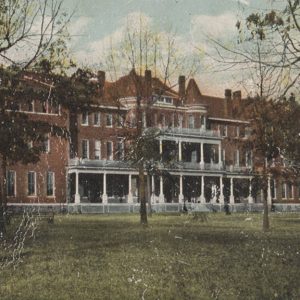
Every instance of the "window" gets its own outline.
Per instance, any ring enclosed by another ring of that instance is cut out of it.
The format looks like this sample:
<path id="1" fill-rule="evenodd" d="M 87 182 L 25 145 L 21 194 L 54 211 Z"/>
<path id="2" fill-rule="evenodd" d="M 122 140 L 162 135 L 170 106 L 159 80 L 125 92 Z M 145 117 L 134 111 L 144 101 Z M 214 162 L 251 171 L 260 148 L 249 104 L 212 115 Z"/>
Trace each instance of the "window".
<path id="1" fill-rule="evenodd" d="M 54 196 L 54 172 L 47 172 L 47 196 Z"/>
<path id="2" fill-rule="evenodd" d="M 235 150 L 237 151 L 234 151 L 234 164 L 235 166 L 239 166 L 239 150 Z"/>
<path id="3" fill-rule="evenodd" d="M 34 112 L 34 100 L 30 101 L 28 103 L 28 111 L 30 112 Z"/>
<path id="4" fill-rule="evenodd" d="M 236 137 L 239 137 L 240 135 L 240 129 L 238 125 L 236 128 Z"/>
<path id="5" fill-rule="evenodd" d="M 160 114 L 160 124 L 158 124 L 162 127 L 165 127 L 165 120 L 166 122 L 165 115 L 164 114 Z"/>
<path id="6" fill-rule="evenodd" d="M 222 127 L 221 125 L 221 133 L 223 137 L 227 137 L 228 133 L 227 125 L 223 125 Z"/>
<path id="7" fill-rule="evenodd" d="M 144 110 L 142 113 L 142 125 L 144 128 L 147 127 L 146 117 L 146 113 Z"/>
<path id="8" fill-rule="evenodd" d="M 36 173 L 31 171 L 29 172 L 28 173 L 28 195 L 31 196 L 37 195 L 36 194 Z"/>
<path id="9" fill-rule="evenodd" d="M 181 128 L 183 127 L 183 117 L 184 116 L 180 115 L 178 117 L 178 127 Z"/>
<path id="10" fill-rule="evenodd" d="M 84 125 L 88 125 L 89 122 L 87 121 L 89 121 L 88 118 L 89 115 L 88 112 L 84 111 L 86 112 L 82 112 L 82 120 L 81 124 Z"/>
<path id="11" fill-rule="evenodd" d="M 49 135 L 45 136 L 45 138 L 43 142 L 43 148 L 44 152 L 49 153 L 50 151 L 50 140 L 48 136 Z"/>
<path id="12" fill-rule="evenodd" d="M 100 126 L 100 112 L 95 112 L 94 115 L 94 126 Z"/>
<path id="13" fill-rule="evenodd" d="M 113 160 L 113 143 L 110 141 L 108 141 L 107 144 L 107 160 Z"/>
<path id="14" fill-rule="evenodd" d="M 116 154 L 117 156 L 117 160 L 123 160 L 124 158 L 124 143 L 123 138 L 118 138 L 117 146 L 117 150 Z"/>
<path id="15" fill-rule="evenodd" d="M 88 159 L 89 157 L 89 141 L 87 140 L 82 140 L 82 158 L 84 159 Z"/>
<path id="16" fill-rule="evenodd" d="M 124 120 L 122 115 L 118 114 L 117 119 L 117 126 L 120 127 L 124 126 Z"/>
<path id="17" fill-rule="evenodd" d="M 101 142 L 98 140 L 96 140 L 95 143 L 95 159 L 100 160 L 101 156 Z"/>
<path id="18" fill-rule="evenodd" d="M 252 165 L 252 151 L 246 151 L 246 165 L 247 167 L 251 167 Z"/>
<path id="19" fill-rule="evenodd" d="M 112 114 L 107 114 L 106 117 L 106 126 L 108 127 L 112 127 L 113 126 L 113 122 L 112 119 L 113 121 Z"/>
<path id="20" fill-rule="evenodd" d="M 43 101 L 42 104 L 42 111 L 43 113 L 47 113 L 47 102 Z"/>
<path id="21" fill-rule="evenodd" d="M 173 102 L 173 99 L 168 97 L 165 98 L 165 103 L 170 104 L 174 103 Z"/>
<path id="22" fill-rule="evenodd" d="M 282 198 L 285 199 L 287 198 L 287 187 L 286 183 L 283 183 L 282 186 Z"/>
<path id="23" fill-rule="evenodd" d="M 189 115 L 189 128 L 192 128 L 190 129 L 194 128 L 194 116 L 193 115 Z"/>
<path id="24" fill-rule="evenodd" d="M 15 190 L 16 186 L 15 185 L 16 183 L 15 178 L 16 180 L 15 171 L 8 171 L 7 174 L 7 196 L 15 196 Z"/>

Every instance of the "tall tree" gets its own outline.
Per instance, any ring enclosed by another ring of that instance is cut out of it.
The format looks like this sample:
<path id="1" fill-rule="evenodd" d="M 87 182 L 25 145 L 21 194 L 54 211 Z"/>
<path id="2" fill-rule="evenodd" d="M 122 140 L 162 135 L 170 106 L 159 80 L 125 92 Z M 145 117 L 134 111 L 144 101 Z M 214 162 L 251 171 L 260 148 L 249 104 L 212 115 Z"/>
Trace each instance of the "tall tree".
<path id="1" fill-rule="evenodd" d="M 298 174 L 300 166 L 296 163 L 299 158 L 300 141 L 299 136 L 299 104 L 295 101 L 299 94 L 300 58 L 299 37 L 300 5 L 299 1 L 286 0 L 281 10 L 273 10 L 250 14 L 245 20 L 238 21 L 236 25 L 238 30 L 238 42 L 229 46 L 221 41 L 210 38 L 211 43 L 216 49 L 214 57 L 219 63 L 238 72 L 241 78 L 244 73 L 248 80 L 240 80 L 246 91 L 255 95 L 249 98 L 242 110 L 246 108 L 247 113 L 242 112 L 251 120 L 252 134 L 246 146 L 253 149 L 255 164 L 255 170 L 261 179 L 264 197 L 264 207 L 263 230 L 269 230 L 267 193 L 269 188 L 268 181 L 270 176 L 281 176 L 285 175 L 291 178 Z"/>
<path id="2" fill-rule="evenodd" d="M 0 155 L 3 179 L 1 183 L 0 212 L 0 232 L 5 233 L 3 213 L 6 202 L 6 167 L 8 162 L 13 163 L 21 162 L 26 163 L 38 161 L 40 153 L 42 152 L 46 134 L 50 133 L 57 135 L 66 136 L 66 130 L 41 121 L 30 120 L 27 115 L 19 111 L 19 102 L 30 101 L 34 98 L 45 102 L 49 97 L 49 90 L 52 84 L 46 77 L 50 75 L 51 71 L 58 68 L 63 69 L 62 57 L 67 58 L 65 38 L 68 38 L 66 27 L 71 17 L 64 10 L 62 0 L 0 0 L 0 58 L 2 65 L 0 72 L 0 126 L 1 138 Z M 43 75 L 38 77 L 41 84 L 33 84 L 25 80 L 25 72 L 38 68 L 43 70 Z M 46 85 L 41 83 L 46 80 Z"/>
<path id="3" fill-rule="evenodd" d="M 139 173 L 139 200 L 141 205 L 140 214 L 140 220 L 142 224 L 147 224 L 146 191 L 145 171 L 146 165 L 145 160 L 140 158 L 143 156 L 149 158 L 149 152 L 145 155 L 138 146 L 144 142 L 144 128 L 143 111 L 148 113 L 154 103 L 153 101 L 151 89 L 145 82 L 143 74 L 148 69 L 148 75 L 151 75 L 150 69 L 155 78 L 160 78 L 162 83 L 157 100 L 168 90 L 176 86 L 174 83 L 175 76 L 181 73 L 187 74 L 187 77 L 191 76 L 197 70 L 196 57 L 188 57 L 178 50 L 180 48 L 175 34 L 163 32 L 159 33 L 154 30 L 145 18 L 141 16 L 133 20 L 128 20 L 124 30 L 122 40 L 116 44 L 112 42 L 105 57 L 106 61 L 103 63 L 104 69 L 108 70 L 112 80 L 116 81 L 121 75 L 130 73 L 133 85 L 126 87 L 131 89 L 131 93 L 136 99 L 136 105 L 135 109 L 136 119 L 136 129 L 135 134 L 131 135 L 130 139 L 133 145 L 132 150 L 136 150 L 141 156 L 134 164 L 137 168 Z M 124 97 L 116 84 L 115 95 L 116 99 Z M 153 157 L 157 155 L 153 153 Z"/>

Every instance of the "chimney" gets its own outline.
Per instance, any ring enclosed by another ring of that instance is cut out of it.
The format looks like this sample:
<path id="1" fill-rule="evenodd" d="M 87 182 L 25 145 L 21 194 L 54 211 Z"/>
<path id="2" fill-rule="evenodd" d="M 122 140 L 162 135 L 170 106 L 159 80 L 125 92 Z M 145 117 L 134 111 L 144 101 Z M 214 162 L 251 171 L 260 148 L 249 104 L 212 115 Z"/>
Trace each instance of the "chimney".
<path id="1" fill-rule="evenodd" d="M 152 96 L 152 79 L 151 70 L 145 70 L 145 96 L 148 98 Z"/>
<path id="2" fill-rule="evenodd" d="M 105 77 L 105 72 L 103 71 L 98 71 L 97 75 L 99 87 L 99 92 L 102 97 L 104 93 Z"/>
<path id="3" fill-rule="evenodd" d="M 179 88 L 179 95 L 180 99 L 183 99 L 185 96 L 185 87 L 186 81 L 185 76 L 181 75 L 181 77 L 180 75 L 178 80 Z"/>
<path id="4" fill-rule="evenodd" d="M 233 93 L 233 100 L 232 98 L 233 106 L 232 104 L 234 113 L 235 116 L 239 115 L 239 114 L 241 111 L 241 91 L 239 90 L 234 92 Z"/>
<path id="5" fill-rule="evenodd" d="M 234 92 L 233 93 L 233 100 L 240 101 L 241 99 L 241 91 L 239 90 Z"/>
<path id="6" fill-rule="evenodd" d="M 225 89 L 225 93 L 224 106 L 224 117 L 227 118 L 225 117 L 230 117 L 231 113 L 230 109 L 231 103 L 232 92 L 231 89 Z"/>

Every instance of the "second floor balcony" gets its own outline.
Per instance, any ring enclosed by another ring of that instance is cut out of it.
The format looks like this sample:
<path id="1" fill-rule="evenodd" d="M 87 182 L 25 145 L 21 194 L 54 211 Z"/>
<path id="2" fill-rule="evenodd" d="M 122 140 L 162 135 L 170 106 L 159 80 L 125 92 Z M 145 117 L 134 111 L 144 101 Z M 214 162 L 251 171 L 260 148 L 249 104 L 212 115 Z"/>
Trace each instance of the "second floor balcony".
<path id="1" fill-rule="evenodd" d="M 172 127 L 159 127 L 163 134 L 170 135 L 183 136 L 200 137 L 204 137 L 221 139 L 221 136 L 219 131 L 215 130 L 210 130 L 203 127 L 199 128 L 190 128 Z"/>

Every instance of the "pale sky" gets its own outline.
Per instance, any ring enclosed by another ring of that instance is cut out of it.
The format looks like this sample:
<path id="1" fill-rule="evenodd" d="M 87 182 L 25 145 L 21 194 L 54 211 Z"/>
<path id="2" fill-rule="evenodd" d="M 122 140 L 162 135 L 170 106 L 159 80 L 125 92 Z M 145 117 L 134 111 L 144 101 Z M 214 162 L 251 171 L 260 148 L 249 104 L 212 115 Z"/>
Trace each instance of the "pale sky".
<path id="1" fill-rule="evenodd" d="M 74 15 L 69 30 L 72 36 L 71 43 L 71 50 L 73 55 L 79 64 L 92 67 L 96 69 L 104 47 L 105 43 L 112 39 L 118 39 L 125 20 L 129 17 L 142 15 L 148 18 L 157 30 L 166 31 L 172 29 L 184 43 L 185 47 L 193 49 L 197 46 L 207 47 L 204 34 L 208 34 L 215 37 L 229 40 L 235 38 L 236 32 L 235 26 L 237 19 L 249 14 L 250 12 L 257 11 L 268 8 L 273 4 L 278 5 L 283 1 L 269 0 L 74 0 L 65 0 L 65 5 L 68 10 L 74 10 Z M 217 96 L 223 96 L 225 88 L 240 89 L 235 80 L 227 73 L 213 72 L 201 65 L 199 73 L 195 77 L 200 89 L 203 93 Z"/>

